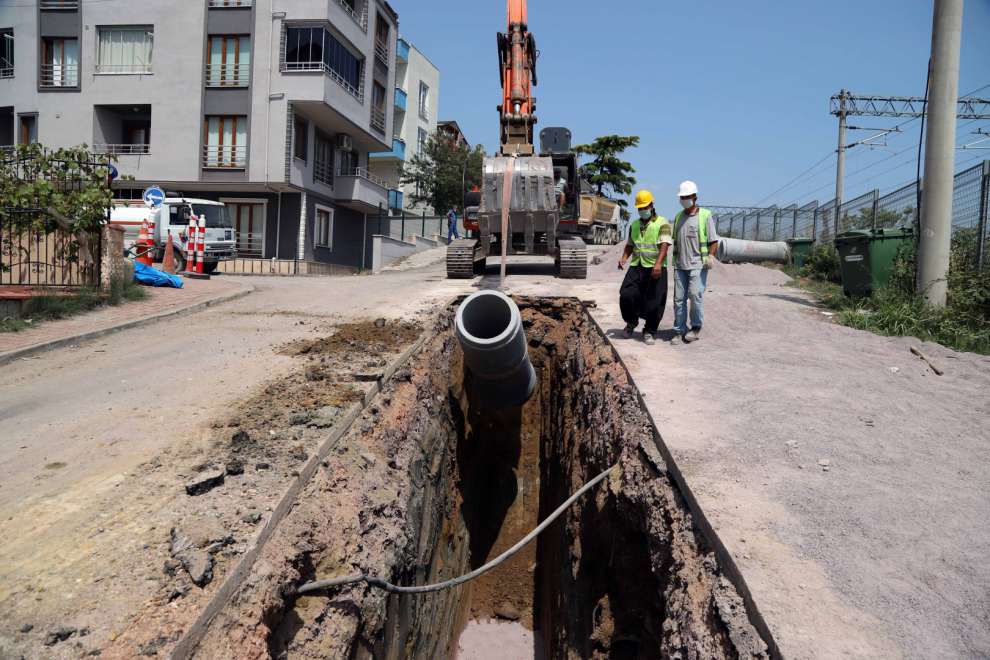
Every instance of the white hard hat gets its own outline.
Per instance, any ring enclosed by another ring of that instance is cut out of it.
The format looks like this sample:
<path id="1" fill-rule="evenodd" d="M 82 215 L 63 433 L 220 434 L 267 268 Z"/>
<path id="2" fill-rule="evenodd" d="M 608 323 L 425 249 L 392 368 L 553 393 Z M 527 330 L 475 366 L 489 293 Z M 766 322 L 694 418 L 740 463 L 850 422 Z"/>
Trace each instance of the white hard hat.
<path id="1" fill-rule="evenodd" d="M 698 188 L 695 182 L 687 180 L 680 184 L 678 196 L 681 197 L 685 197 L 698 194 Z"/>

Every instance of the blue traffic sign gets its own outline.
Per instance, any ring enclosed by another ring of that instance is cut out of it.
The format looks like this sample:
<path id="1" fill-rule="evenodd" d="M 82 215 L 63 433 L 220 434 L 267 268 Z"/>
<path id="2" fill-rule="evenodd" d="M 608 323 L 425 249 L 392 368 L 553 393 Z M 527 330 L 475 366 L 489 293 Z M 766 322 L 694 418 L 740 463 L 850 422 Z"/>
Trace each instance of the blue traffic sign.
<path id="1" fill-rule="evenodd" d="M 116 167 L 112 164 L 108 164 L 109 176 L 110 179 L 113 180 L 119 177 L 119 173 Z"/>
<path id="2" fill-rule="evenodd" d="M 144 203 L 148 206 L 153 208 L 161 205 L 165 198 L 165 194 L 161 188 L 157 186 L 152 186 L 143 191 L 143 197 Z"/>

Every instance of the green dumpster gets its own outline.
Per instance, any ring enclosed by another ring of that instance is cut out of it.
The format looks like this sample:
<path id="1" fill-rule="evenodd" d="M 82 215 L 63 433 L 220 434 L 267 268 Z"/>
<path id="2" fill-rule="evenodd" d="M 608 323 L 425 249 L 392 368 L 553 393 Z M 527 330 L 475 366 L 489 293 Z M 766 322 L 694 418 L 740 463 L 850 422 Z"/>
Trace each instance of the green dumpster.
<path id="1" fill-rule="evenodd" d="M 835 245 L 839 256 L 843 290 L 847 296 L 867 296 L 888 282 L 893 266 L 894 260 L 900 246 L 912 240 L 912 230 L 908 228 L 894 228 L 890 229 L 860 230 L 847 231 L 836 236 Z"/>
<path id="2" fill-rule="evenodd" d="M 793 238 L 786 240 L 790 248 L 791 258 L 792 264 L 796 267 L 801 269 L 804 265 L 806 260 L 811 253 L 815 239 L 805 238 Z"/>

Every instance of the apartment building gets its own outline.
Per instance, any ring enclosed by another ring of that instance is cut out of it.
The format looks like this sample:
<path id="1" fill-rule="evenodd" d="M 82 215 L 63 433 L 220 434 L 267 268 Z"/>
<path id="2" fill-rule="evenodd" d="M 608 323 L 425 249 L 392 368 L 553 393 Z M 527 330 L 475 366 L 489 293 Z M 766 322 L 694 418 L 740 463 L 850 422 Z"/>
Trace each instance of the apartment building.
<path id="1" fill-rule="evenodd" d="M 428 206 L 411 204 L 410 198 L 412 191 L 408 184 L 400 184 L 400 173 L 402 165 L 421 151 L 429 136 L 436 132 L 439 107 L 440 73 L 436 66 L 419 50 L 406 39 L 399 36 L 396 47 L 396 86 L 393 97 L 394 118 L 391 151 L 371 154 L 371 172 L 377 177 L 385 181 L 389 189 L 389 208 L 393 214 L 401 211 L 432 214 L 434 210 Z"/>
<path id="2" fill-rule="evenodd" d="M 128 0 L 23 0 L 0 8 L 0 146 L 36 141 L 53 148 L 87 143 L 98 151 L 116 154 L 122 179 L 116 183 L 119 197 L 133 197 L 150 184 L 187 196 L 221 200 L 228 204 L 241 256 L 305 260 L 358 268 L 370 265 L 370 218 L 388 206 L 388 187 L 369 171 L 369 153 L 392 148 L 398 15 L 385 0 L 184 0 L 180 2 L 135 2 Z"/>

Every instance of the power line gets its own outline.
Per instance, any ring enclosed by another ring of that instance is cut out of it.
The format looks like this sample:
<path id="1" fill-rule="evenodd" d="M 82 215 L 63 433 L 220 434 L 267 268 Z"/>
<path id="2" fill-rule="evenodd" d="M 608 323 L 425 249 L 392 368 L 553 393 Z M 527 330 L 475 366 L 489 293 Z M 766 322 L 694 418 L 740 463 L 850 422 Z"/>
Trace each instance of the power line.
<path id="1" fill-rule="evenodd" d="M 795 177 L 785 185 L 766 196 L 753 205 L 755 207 L 759 207 L 763 202 L 793 185 L 810 172 L 834 156 L 836 152 L 832 151 L 803 172 Z"/>

